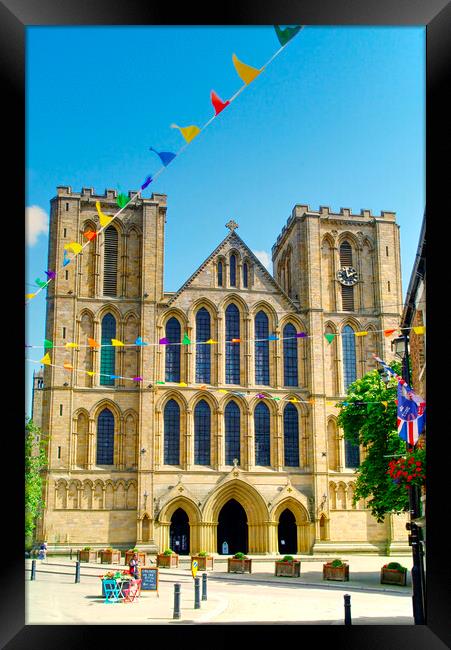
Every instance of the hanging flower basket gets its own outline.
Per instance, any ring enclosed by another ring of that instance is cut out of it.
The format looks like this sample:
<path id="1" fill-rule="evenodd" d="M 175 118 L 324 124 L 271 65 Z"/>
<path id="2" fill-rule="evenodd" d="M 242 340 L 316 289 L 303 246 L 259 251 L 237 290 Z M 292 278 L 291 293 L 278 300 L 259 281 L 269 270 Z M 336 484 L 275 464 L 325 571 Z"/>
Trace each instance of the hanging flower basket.
<path id="1" fill-rule="evenodd" d="M 380 580 L 380 584 L 394 584 L 404 586 L 406 585 L 407 569 L 396 562 L 395 562 L 384 565 L 381 569 Z"/>
<path id="2" fill-rule="evenodd" d="M 426 477 L 425 454 L 425 449 L 418 448 L 411 452 L 407 453 L 406 456 L 390 461 L 387 473 L 394 483 L 398 484 L 401 488 L 406 489 L 413 485 L 420 487 L 425 486 Z"/>
<path id="3" fill-rule="evenodd" d="M 323 564 L 323 580 L 345 581 L 349 581 L 349 565 L 337 559 L 327 563 Z"/>
<path id="4" fill-rule="evenodd" d="M 301 565 L 300 561 L 295 559 L 291 556 L 285 556 L 283 559 L 275 561 L 275 576 L 286 577 L 299 577 Z"/>

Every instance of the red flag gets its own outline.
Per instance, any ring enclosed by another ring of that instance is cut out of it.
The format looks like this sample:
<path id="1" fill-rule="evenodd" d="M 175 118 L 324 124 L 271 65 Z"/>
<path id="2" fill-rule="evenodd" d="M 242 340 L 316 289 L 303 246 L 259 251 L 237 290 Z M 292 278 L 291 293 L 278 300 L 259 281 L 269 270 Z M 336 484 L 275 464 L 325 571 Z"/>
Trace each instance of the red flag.
<path id="1" fill-rule="evenodd" d="M 93 231 L 88 231 L 84 233 L 84 236 L 90 241 L 91 241 L 97 237 L 97 233 Z"/>
<path id="2" fill-rule="evenodd" d="M 213 106 L 215 110 L 215 115 L 218 115 L 224 108 L 230 104 L 228 100 L 224 103 L 215 92 L 213 89 L 211 92 L 211 99 Z"/>

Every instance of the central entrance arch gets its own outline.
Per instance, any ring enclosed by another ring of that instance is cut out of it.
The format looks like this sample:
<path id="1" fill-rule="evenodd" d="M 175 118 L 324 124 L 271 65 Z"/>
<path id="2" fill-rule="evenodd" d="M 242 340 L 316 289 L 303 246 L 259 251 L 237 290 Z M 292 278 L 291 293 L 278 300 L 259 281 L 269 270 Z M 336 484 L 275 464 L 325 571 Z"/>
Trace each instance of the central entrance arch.
<path id="1" fill-rule="evenodd" d="M 228 545 L 228 554 L 234 554 L 240 551 L 246 553 L 248 552 L 248 528 L 246 512 L 239 502 L 232 498 L 221 508 L 218 519 L 217 538 L 217 552 L 222 555 L 222 546 L 225 541 Z"/>
<path id="2" fill-rule="evenodd" d="M 188 555 L 190 551 L 190 529 L 188 516 L 182 508 L 178 508 L 173 514 L 171 518 L 170 531 L 170 548 L 177 553 L 181 555 Z"/>
<path id="3" fill-rule="evenodd" d="M 282 555 L 289 554 L 297 554 L 297 529 L 295 516 L 287 507 L 281 514 L 279 518 L 278 531 L 278 545 L 279 551 Z"/>

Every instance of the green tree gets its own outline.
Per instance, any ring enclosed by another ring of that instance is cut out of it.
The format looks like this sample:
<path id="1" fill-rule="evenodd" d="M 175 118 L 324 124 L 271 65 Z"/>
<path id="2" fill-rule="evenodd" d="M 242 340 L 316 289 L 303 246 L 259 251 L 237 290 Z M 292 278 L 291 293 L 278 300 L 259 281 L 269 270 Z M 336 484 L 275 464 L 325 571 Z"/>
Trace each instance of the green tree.
<path id="1" fill-rule="evenodd" d="M 25 428 L 25 546 L 28 551 L 31 547 L 33 542 L 33 538 L 38 518 L 41 514 L 45 504 L 43 498 L 43 488 L 44 484 L 43 471 L 47 464 L 46 445 L 42 432 L 32 420 L 27 418 Z"/>
<path id="2" fill-rule="evenodd" d="M 353 443 L 362 445 L 366 453 L 363 461 L 356 471 L 357 475 L 354 497 L 354 503 L 362 498 L 367 500 L 367 505 L 378 522 L 383 521 L 386 513 L 408 511 L 408 493 L 404 486 L 394 482 L 388 473 L 389 463 L 393 456 L 406 454 L 405 442 L 397 435 L 397 407 L 395 401 L 397 397 L 397 378 L 390 377 L 388 383 L 384 383 L 379 372 L 374 370 L 352 383 L 348 388 L 346 400 L 339 404 L 341 408 L 337 423 L 343 428 L 345 438 Z M 401 364 L 393 361 L 390 366 L 396 374 L 401 374 Z"/>

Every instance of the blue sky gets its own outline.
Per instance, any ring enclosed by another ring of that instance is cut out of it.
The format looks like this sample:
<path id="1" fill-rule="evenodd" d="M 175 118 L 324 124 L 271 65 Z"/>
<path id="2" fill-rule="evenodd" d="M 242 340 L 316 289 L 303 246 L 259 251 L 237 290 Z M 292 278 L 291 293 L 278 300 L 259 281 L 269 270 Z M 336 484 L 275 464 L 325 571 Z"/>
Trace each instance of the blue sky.
<path id="1" fill-rule="evenodd" d="M 296 203 L 308 204 L 313 210 L 324 204 L 334 210 L 347 207 L 358 213 L 362 209 L 395 211 L 401 228 L 401 252 L 404 295 L 408 284 L 416 251 L 425 203 L 425 29 L 421 27 L 305 27 L 257 79 L 144 191 L 168 194 L 165 254 L 165 291 L 176 291 L 227 234 L 224 224 L 231 218 L 239 223 L 238 235 L 263 259 L 270 256 L 272 246 Z M 33 291 L 35 277 L 46 278 L 49 203 L 59 185 L 70 185 L 76 193 L 88 186 L 102 194 L 106 188 L 137 191 L 146 176 L 159 170 L 160 160 L 147 149 L 152 146 L 159 150 L 176 151 L 185 143 L 178 130 L 169 128 L 171 123 L 202 126 L 213 114 L 209 93 L 213 88 L 225 101 L 243 85 L 232 63 L 232 55 L 259 69 L 280 47 L 273 27 L 27 27 L 26 160 L 26 204 L 27 208 L 26 293 Z M 45 290 L 27 305 L 27 344 L 42 345 L 45 325 Z M 39 366 L 27 362 L 26 408 L 29 413 L 32 371 Z M 40 359 L 41 350 L 28 350 L 30 358 Z"/>

